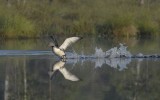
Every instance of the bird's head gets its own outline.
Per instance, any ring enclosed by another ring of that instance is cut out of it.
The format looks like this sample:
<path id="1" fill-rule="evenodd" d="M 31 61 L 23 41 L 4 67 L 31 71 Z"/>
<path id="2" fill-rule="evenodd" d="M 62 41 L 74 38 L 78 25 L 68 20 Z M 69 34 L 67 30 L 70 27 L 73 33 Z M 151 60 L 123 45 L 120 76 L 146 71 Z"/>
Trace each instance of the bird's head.
<path id="1" fill-rule="evenodd" d="M 47 45 L 50 47 L 55 47 L 55 44 L 52 42 L 51 42 Z"/>

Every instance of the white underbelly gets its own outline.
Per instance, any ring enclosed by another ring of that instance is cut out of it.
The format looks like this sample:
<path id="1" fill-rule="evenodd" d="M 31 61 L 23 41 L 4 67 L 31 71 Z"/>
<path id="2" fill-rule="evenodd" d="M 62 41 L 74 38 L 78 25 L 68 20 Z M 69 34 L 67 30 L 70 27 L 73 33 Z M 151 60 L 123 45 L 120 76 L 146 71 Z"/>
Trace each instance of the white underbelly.
<path id="1" fill-rule="evenodd" d="M 64 51 L 63 51 L 58 48 L 54 48 L 53 51 L 54 49 L 55 54 L 61 57 L 61 56 L 65 55 Z"/>

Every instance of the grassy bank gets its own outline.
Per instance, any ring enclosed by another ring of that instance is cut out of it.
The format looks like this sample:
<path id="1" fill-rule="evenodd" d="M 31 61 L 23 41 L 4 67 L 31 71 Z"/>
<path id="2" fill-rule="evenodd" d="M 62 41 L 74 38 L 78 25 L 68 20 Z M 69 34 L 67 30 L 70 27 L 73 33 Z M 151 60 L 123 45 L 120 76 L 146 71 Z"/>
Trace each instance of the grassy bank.
<path id="1" fill-rule="evenodd" d="M 126 37 L 135 36 L 153 36 L 160 35 L 160 0 L 145 0 L 145 3 L 142 5 L 139 4 L 138 0 L 80 0 L 41 0 L 41 3 L 37 0 L 17 1 L 18 0 L 8 1 L 0 0 L 0 36 L 3 37 L 10 37 L 10 38 L 14 37 L 18 38 L 29 37 L 34 37 L 45 36 L 53 34 L 65 34 L 69 35 L 73 34 L 80 35 L 92 35 L 115 36 L 128 36 Z"/>

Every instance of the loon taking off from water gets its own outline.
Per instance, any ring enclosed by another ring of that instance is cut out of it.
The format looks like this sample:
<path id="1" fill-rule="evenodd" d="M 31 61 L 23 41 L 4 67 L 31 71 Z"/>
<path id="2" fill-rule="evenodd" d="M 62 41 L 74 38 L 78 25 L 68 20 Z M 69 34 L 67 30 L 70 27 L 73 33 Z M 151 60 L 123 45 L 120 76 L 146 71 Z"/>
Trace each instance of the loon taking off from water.
<path id="1" fill-rule="evenodd" d="M 70 37 L 70 38 L 68 38 L 63 43 L 62 45 L 58 47 L 58 44 L 55 38 L 51 36 L 52 40 L 53 40 L 53 42 L 50 42 L 48 46 L 52 47 L 52 50 L 57 56 L 60 56 L 62 59 L 65 59 L 66 57 L 65 51 L 67 48 L 68 47 L 74 43 L 83 38 L 82 37 Z M 54 42 L 54 43 L 53 42 Z"/>

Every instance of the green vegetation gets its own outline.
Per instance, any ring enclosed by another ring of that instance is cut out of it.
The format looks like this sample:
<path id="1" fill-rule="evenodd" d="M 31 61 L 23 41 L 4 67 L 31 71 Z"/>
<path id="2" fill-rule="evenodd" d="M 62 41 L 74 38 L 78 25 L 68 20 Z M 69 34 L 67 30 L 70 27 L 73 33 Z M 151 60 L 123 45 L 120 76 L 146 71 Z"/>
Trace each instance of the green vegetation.
<path id="1" fill-rule="evenodd" d="M 74 34 L 79 35 L 93 35 L 116 36 L 124 36 L 128 37 L 133 36 L 154 36 L 160 34 L 160 0 L 144 0 L 144 4 L 140 4 L 140 0 L 39 0 L 11 0 L 13 1 L 7 0 L 0 0 L 0 37 L 16 38 L 35 37 L 46 36 L 52 34 L 65 34 L 70 35 Z"/>

